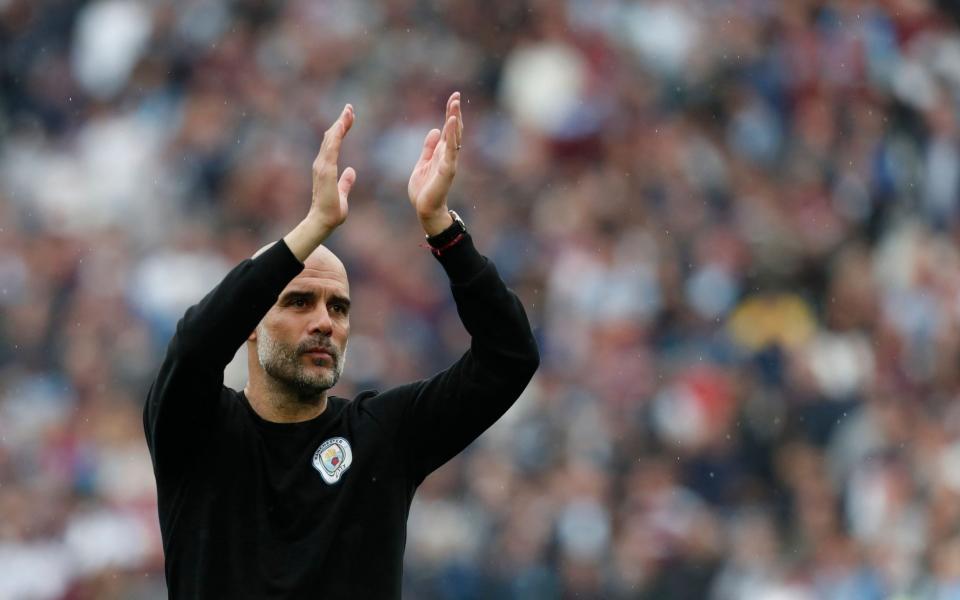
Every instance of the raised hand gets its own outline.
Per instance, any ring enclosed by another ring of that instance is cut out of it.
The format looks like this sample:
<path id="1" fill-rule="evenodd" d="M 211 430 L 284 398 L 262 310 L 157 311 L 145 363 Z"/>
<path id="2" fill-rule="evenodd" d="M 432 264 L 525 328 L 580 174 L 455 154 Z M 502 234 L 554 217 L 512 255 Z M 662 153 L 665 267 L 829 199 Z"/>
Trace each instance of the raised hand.
<path id="1" fill-rule="evenodd" d="M 312 167 L 313 178 L 312 202 L 306 217 L 284 239 L 293 254 L 302 262 L 340 225 L 345 221 L 348 211 L 348 195 L 356 179 L 356 172 L 352 167 L 345 168 L 338 181 L 338 160 L 341 143 L 354 122 L 354 111 L 351 105 L 347 104 L 337 119 L 324 134 L 320 149 Z"/>
<path id="2" fill-rule="evenodd" d="M 442 131 L 438 129 L 432 129 L 426 136 L 421 154 L 414 168 L 408 183 L 408 196 L 427 235 L 436 235 L 452 224 L 452 219 L 448 213 L 447 196 L 456 173 L 457 161 L 462 142 L 463 125 L 459 92 L 454 92 L 448 99 L 446 107 L 446 116 Z"/>
<path id="3" fill-rule="evenodd" d="M 353 105 L 347 104 L 333 125 L 325 132 L 321 146 L 312 168 L 313 178 L 312 203 L 307 217 L 315 220 L 318 225 L 328 227 L 331 231 L 344 222 L 348 212 L 348 194 L 356 179 L 355 169 L 348 166 L 337 180 L 339 151 L 343 140 L 354 121 Z"/>

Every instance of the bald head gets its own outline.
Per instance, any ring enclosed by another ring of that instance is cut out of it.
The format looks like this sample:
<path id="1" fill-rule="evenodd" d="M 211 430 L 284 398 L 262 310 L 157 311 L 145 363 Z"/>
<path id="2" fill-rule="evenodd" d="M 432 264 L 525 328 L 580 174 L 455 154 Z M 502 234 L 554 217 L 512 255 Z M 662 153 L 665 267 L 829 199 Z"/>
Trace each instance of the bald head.
<path id="1" fill-rule="evenodd" d="M 305 269 L 330 270 L 341 273 L 346 281 L 346 270 L 343 264 L 337 256 L 325 246 L 319 244 L 316 249 L 308 256 L 304 263 Z M 256 258 L 265 252 L 278 242 L 272 242 L 265 245 L 256 251 L 252 258 Z"/>
<path id="2" fill-rule="evenodd" d="M 307 258 L 304 262 L 305 269 L 326 270 L 330 270 L 340 273 L 346 280 L 346 269 L 342 262 L 333 252 L 323 245 L 319 245 Z"/>

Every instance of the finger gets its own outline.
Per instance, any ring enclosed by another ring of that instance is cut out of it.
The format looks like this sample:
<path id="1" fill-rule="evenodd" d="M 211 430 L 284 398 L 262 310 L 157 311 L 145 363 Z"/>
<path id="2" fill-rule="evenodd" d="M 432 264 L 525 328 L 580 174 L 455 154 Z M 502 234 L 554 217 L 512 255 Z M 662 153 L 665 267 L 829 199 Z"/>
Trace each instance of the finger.
<path id="1" fill-rule="evenodd" d="M 444 125 L 442 137 L 447 155 L 451 157 L 455 160 L 459 149 L 459 144 L 457 138 L 458 119 L 454 116 L 449 117 Z"/>
<path id="2" fill-rule="evenodd" d="M 346 198 L 353 186 L 356 180 L 356 171 L 351 167 L 347 167 L 342 174 L 338 183 L 338 188 L 341 198 Z"/>
<path id="3" fill-rule="evenodd" d="M 460 96 L 460 92 L 454 92 L 448 99 L 445 110 L 445 118 L 449 118 L 452 113 L 452 107 L 454 102 L 459 100 Z"/>
<path id="4" fill-rule="evenodd" d="M 340 142 L 345 134 L 346 130 L 346 114 L 349 112 L 346 106 L 340 115 L 328 129 L 324 131 L 322 142 L 314 163 L 314 169 L 322 169 L 329 172 L 332 168 L 335 172 L 336 165 L 339 152 Z"/>
<path id="5" fill-rule="evenodd" d="M 439 141 L 441 138 L 441 131 L 435 128 L 430 130 L 425 138 L 423 148 L 420 156 L 418 162 L 427 161 L 431 159 Z"/>
<path id="6" fill-rule="evenodd" d="M 324 140 L 331 142 L 343 138 L 352 125 L 354 120 L 354 113 L 352 105 L 346 104 L 338 117 L 331 126 L 324 133 Z"/>
<path id="7" fill-rule="evenodd" d="M 445 123 L 451 117 L 456 115 L 459 110 L 459 104 L 460 92 L 454 92 L 448 99 L 446 107 L 445 116 Z"/>
<path id="8" fill-rule="evenodd" d="M 350 103 L 346 104 L 344 111 L 341 114 L 340 118 L 343 124 L 342 134 L 340 137 L 340 142 L 344 138 L 351 128 L 355 120 L 355 112 L 353 107 Z"/>
<path id="9" fill-rule="evenodd" d="M 354 113 L 352 105 L 346 104 L 338 118 L 325 133 L 318 158 L 322 158 L 327 164 L 336 164 L 343 138 L 352 126 L 354 119 Z"/>
<path id="10" fill-rule="evenodd" d="M 457 122 L 455 130 L 455 137 L 456 145 L 458 148 L 462 145 L 463 125 L 461 103 L 459 99 L 453 103 L 451 110 L 451 116 L 455 117 Z"/>

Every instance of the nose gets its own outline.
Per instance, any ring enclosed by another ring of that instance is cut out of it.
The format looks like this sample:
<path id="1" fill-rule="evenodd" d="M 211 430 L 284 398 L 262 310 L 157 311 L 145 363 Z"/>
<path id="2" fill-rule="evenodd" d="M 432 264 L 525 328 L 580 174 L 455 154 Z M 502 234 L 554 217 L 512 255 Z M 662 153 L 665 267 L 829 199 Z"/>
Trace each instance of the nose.
<path id="1" fill-rule="evenodd" d="M 326 306 L 321 305 L 312 313 L 308 331 L 309 334 L 314 335 L 318 334 L 323 336 L 328 337 L 332 334 L 333 322 Z"/>

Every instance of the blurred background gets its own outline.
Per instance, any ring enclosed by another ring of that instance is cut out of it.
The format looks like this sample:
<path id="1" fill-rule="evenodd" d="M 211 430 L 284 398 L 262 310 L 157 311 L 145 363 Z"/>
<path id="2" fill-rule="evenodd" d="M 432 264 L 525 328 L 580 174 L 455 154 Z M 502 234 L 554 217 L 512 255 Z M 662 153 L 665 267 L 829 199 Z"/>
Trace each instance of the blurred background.
<path id="1" fill-rule="evenodd" d="M 348 266 L 354 304 L 349 360 L 336 396 L 427 377 L 452 362 L 467 346 L 441 270 L 427 251 L 404 189 L 427 129 L 439 125 L 449 92 L 464 92 L 465 142 L 451 203 L 527 307 L 542 349 L 543 365 L 522 399 L 490 432 L 422 485 L 410 517 L 403 597 L 418 599 L 960 599 L 960 8 L 947 0 L 288 0 L 0 0 L 0 599 L 165 599 L 154 482 L 141 425 L 143 399 L 177 319 L 234 265 L 299 222 L 310 201 L 310 168 L 324 130 L 349 100 L 359 114 L 339 162 L 358 171 L 348 221 L 328 242 Z M 226 374 L 234 388 L 246 381 L 241 359 Z"/>

